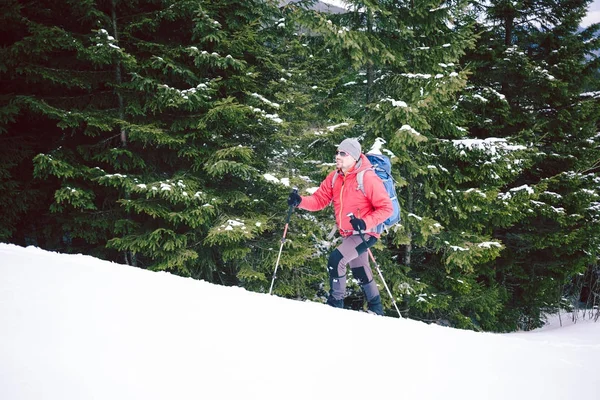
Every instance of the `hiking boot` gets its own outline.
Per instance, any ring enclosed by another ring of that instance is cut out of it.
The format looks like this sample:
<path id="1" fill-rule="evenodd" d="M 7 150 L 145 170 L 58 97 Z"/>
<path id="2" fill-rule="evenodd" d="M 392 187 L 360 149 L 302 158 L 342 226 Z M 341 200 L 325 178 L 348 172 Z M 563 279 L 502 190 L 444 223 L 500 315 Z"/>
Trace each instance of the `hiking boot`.
<path id="1" fill-rule="evenodd" d="M 344 300 L 342 299 L 339 300 L 330 295 L 327 300 L 326 304 L 336 308 L 343 308 L 344 306 Z"/>

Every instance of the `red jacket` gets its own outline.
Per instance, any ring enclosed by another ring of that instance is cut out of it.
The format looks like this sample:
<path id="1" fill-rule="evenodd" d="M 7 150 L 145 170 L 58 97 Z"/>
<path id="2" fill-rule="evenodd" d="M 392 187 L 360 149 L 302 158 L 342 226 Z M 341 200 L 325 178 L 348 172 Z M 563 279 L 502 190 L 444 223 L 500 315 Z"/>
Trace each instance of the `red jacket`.
<path id="1" fill-rule="evenodd" d="M 351 236 L 354 232 L 347 214 L 352 213 L 357 217 L 364 220 L 366 225 L 365 233 L 378 237 L 381 235 L 369 231 L 390 217 L 393 212 L 392 202 L 382 182 L 371 168 L 371 163 L 362 153 L 360 159 L 352 170 L 344 174 L 340 169 L 329 173 L 316 192 L 310 196 L 303 196 L 299 208 L 311 211 L 317 211 L 323 209 L 333 201 L 336 223 L 342 236 Z M 363 182 L 365 194 L 358 188 L 357 173 L 365 169 L 369 169 L 364 175 Z M 332 182 L 334 174 L 338 175 L 332 189 Z"/>

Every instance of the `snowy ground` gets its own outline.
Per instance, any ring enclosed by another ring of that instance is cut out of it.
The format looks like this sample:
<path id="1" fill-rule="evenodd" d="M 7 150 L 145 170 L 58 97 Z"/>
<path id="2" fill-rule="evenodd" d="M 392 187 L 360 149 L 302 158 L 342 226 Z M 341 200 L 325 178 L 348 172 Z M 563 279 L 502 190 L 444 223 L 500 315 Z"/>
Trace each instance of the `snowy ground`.
<path id="1" fill-rule="evenodd" d="M 81 400 L 86 399 L 361 399 L 513 399 L 600 399 L 600 324 L 583 320 L 574 325 L 528 333 L 506 335 L 477 333 L 331 308 L 317 303 L 292 301 L 246 291 L 110 263 L 87 256 L 51 253 L 35 248 L 0 244 L 0 398 L 4 400 L 29 399 Z"/>

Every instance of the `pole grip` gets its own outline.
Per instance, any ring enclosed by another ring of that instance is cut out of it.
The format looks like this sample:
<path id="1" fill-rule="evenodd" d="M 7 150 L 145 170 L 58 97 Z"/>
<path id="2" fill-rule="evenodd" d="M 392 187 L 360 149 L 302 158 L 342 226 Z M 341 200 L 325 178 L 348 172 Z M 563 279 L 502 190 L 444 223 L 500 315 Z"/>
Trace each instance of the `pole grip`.
<path id="1" fill-rule="evenodd" d="M 364 238 L 364 234 L 360 228 L 358 231 L 360 236 L 362 240 L 365 244 L 366 246 L 366 242 Z M 346 215 L 351 219 L 349 220 L 354 221 L 352 220 L 356 219 L 355 215 L 351 212 Z"/>
<path id="2" fill-rule="evenodd" d="M 293 206 L 290 206 L 288 210 L 287 216 L 286 219 L 286 224 L 289 224 L 294 208 Z M 298 188 L 296 187 L 293 188 L 293 193 L 298 194 Z M 284 236 L 285 238 L 285 235 Z"/>

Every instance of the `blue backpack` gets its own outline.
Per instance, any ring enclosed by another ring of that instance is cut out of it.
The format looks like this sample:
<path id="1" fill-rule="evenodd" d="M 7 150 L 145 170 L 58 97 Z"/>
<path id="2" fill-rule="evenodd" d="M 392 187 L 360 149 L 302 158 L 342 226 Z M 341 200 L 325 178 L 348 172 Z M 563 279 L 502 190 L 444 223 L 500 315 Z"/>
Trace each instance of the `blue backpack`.
<path id="1" fill-rule="evenodd" d="M 382 181 L 387 192 L 392 202 L 394 213 L 385 221 L 377 226 L 374 230 L 375 232 L 380 234 L 401 221 L 400 206 L 396 192 L 395 183 L 391 174 L 391 160 L 386 156 L 382 154 L 366 154 L 366 157 L 372 165 L 372 169 L 375 173 Z M 362 170 L 357 175 L 358 187 L 366 197 L 366 193 L 364 187 L 364 175 L 368 170 Z M 334 174 L 332 182 L 332 188 L 334 184 L 337 174 Z"/>

